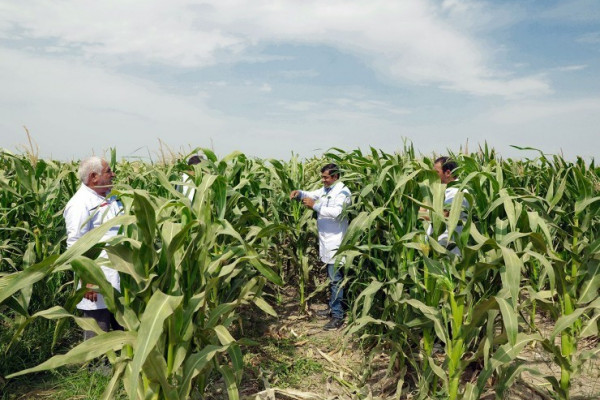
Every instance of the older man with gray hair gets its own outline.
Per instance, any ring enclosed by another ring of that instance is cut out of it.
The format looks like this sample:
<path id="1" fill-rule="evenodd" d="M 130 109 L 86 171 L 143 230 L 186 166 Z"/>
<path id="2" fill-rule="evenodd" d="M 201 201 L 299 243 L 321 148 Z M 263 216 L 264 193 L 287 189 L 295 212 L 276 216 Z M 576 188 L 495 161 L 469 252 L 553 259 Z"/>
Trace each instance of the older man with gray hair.
<path id="1" fill-rule="evenodd" d="M 86 233 L 98 227 L 108 220 L 122 213 L 122 204 L 113 196 L 107 199 L 112 187 L 112 182 L 115 175 L 106 161 L 99 157 L 94 156 L 83 160 L 80 164 L 78 174 L 82 185 L 66 205 L 63 215 L 65 220 L 67 233 L 67 247 L 71 246 Z M 88 290 L 81 301 L 77 306 L 83 313 L 84 317 L 90 317 L 96 320 L 101 328 L 105 331 L 112 329 L 122 329 L 107 308 L 102 295 L 92 290 L 93 286 L 88 284 Z M 120 290 L 120 278 L 118 272 L 106 266 L 101 266 L 105 276 L 115 289 Z M 103 237 L 103 241 L 118 234 L 119 226 L 111 228 Z M 84 341 L 96 335 L 93 331 L 84 331 Z M 104 250 L 99 257 L 107 257 Z"/>

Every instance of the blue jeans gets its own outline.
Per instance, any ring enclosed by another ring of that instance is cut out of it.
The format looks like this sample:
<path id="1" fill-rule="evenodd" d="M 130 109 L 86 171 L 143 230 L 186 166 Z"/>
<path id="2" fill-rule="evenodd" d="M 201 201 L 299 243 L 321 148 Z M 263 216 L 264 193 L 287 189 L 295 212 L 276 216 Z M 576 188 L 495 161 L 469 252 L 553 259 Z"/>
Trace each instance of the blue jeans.
<path id="1" fill-rule="evenodd" d="M 343 278 L 340 265 L 336 268 L 334 264 L 327 264 L 328 277 L 330 281 L 330 292 L 331 290 L 329 305 L 332 317 L 341 319 L 344 317 L 343 304 L 342 306 L 343 296 L 343 287 L 340 285 Z"/>

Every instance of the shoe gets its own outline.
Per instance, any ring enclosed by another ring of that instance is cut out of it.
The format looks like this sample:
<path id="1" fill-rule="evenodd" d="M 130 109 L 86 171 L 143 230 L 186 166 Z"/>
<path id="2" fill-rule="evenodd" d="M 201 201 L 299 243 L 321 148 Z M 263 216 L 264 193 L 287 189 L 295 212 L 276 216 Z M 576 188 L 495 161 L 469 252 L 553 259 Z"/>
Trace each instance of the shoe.
<path id="1" fill-rule="evenodd" d="M 345 321 L 341 318 L 331 318 L 331 320 L 322 328 L 325 330 L 336 330 L 343 326 L 344 322 Z"/>
<path id="2" fill-rule="evenodd" d="M 317 310 L 315 313 L 316 316 L 320 318 L 330 318 L 331 316 L 331 311 L 328 309 L 324 309 L 326 310 Z"/>

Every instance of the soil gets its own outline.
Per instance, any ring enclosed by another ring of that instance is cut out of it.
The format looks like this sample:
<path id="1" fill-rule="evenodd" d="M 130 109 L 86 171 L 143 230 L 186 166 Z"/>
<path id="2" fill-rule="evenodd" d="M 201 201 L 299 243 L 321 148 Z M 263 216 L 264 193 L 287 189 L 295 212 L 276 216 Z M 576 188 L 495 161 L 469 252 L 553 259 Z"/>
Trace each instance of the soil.
<path id="1" fill-rule="evenodd" d="M 245 360 L 251 367 L 244 377 L 240 390 L 240 398 L 250 400 L 300 399 L 313 400 L 356 399 L 382 399 L 395 398 L 399 378 L 389 371 L 389 357 L 385 354 L 376 355 L 368 364 L 364 364 L 366 349 L 361 348 L 359 338 L 344 336 L 344 327 L 336 331 L 326 331 L 322 329 L 327 320 L 318 318 L 314 312 L 327 308 L 324 302 L 308 305 L 306 314 L 300 311 L 297 298 L 287 289 L 287 296 L 281 296 L 280 304 L 276 308 L 279 317 L 256 318 L 256 309 L 243 314 L 244 336 L 257 341 L 258 346 L 244 348 Z M 542 376 L 552 375 L 560 379 L 560 370 L 539 344 L 526 348 L 518 357 L 529 368 L 539 371 L 540 377 L 524 371 L 508 391 L 506 399 L 544 400 L 553 398 L 551 394 L 552 388 Z M 600 360 L 593 359 L 586 364 L 582 373 L 572 378 L 571 400 L 600 399 Z M 416 399 L 415 388 L 408 388 L 404 385 L 401 399 Z M 597 346 L 597 339 L 584 341 L 580 345 L 581 351 Z M 320 366 L 313 370 L 294 370 L 294 366 L 300 363 Z M 549 332 L 552 328 L 550 323 L 539 318 L 538 325 L 543 332 Z M 481 398 L 488 400 L 495 399 L 495 393 L 492 385 Z M 213 391 L 207 398 L 215 399 L 227 398 L 221 390 Z M 278 373 L 278 366 L 287 365 L 286 373 Z M 478 371 L 474 371 L 471 381 L 475 380 Z"/>

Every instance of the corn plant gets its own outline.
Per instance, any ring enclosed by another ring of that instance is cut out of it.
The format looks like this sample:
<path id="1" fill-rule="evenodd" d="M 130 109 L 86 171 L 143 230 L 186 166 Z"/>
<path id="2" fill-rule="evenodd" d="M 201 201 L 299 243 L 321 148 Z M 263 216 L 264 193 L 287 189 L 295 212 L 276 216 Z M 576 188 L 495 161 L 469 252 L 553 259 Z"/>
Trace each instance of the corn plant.
<path id="1" fill-rule="evenodd" d="M 290 190 L 318 187 L 318 168 L 326 162 L 337 162 L 353 195 L 353 204 L 345 211 L 352 221 L 337 256 L 345 265 L 345 284 L 351 309 L 348 333 L 359 335 L 366 351 L 365 378 L 369 371 L 369 359 L 382 352 L 390 355 L 389 371 L 398 377 L 396 396 L 414 390 L 419 398 L 479 398 L 493 383 L 497 398 L 502 398 L 522 371 L 540 374 L 516 358 L 525 345 L 543 349 L 561 369 L 560 377 L 546 376 L 555 398 L 569 399 L 571 382 L 587 360 L 597 357 L 599 347 L 581 351 L 581 339 L 597 336 L 600 313 L 598 300 L 599 274 L 600 170 L 592 163 L 539 154 L 535 159 L 504 160 L 486 144 L 472 154 L 451 154 L 459 163 L 458 196 L 444 209 L 445 188 L 433 170 L 434 157 L 417 156 L 411 144 L 395 155 L 374 149 L 368 151 L 332 149 L 321 158 L 288 161 L 251 159 L 237 152 L 220 159 L 211 150 L 198 148 L 207 158 L 195 167 L 192 182 L 180 182 L 186 156 L 169 163 L 117 160 L 114 148 L 111 152 L 111 165 L 118 175 L 117 193 L 125 205 L 124 215 L 108 223 L 122 225 L 122 234 L 106 243 L 99 243 L 104 226 L 90 233 L 66 252 L 62 246 L 62 207 L 78 187 L 74 164 L 33 159 L 2 152 L 0 158 L 0 312 L 5 320 L 16 320 L 16 337 L 35 320 L 59 321 L 55 338 L 66 328 L 65 319 L 98 333 L 96 324 L 72 314 L 81 294 L 65 283 L 75 279 L 97 284 L 125 331 L 104 333 L 23 373 L 89 360 L 105 353 L 116 369 L 105 395 L 110 398 L 122 381 L 130 398 L 182 398 L 194 387 L 202 391 L 212 373 L 221 375 L 234 399 L 242 367 L 235 311 L 242 304 L 253 303 L 269 314 L 274 312 L 262 297 L 279 291 L 278 284 L 299 284 L 300 310 L 306 310 L 311 294 L 310 276 L 318 262 L 314 213 L 288 198 Z M 123 292 L 114 291 L 104 280 L 98 266 L 108 262 L 122 274 Z M 193 202 L 174 189 L 174 185 L 190 185 L 197 191 Z M 459 255 L 434 239 L 446 230 Z M 550 333 L 537 326 L 540 315 L 553 321 Z M 109 260 L 95 259 L 101 248 L 107 251 Z M 434 233 L 429 238 L 425 233 L 429 223 Z M 469 200 L 465 210 L 460 198 Z"/>
<path id="2" fill-rule="evenodd" d="M 531 168 L 538 176 L 548 163 L 544 158 L 541 162 L 507 163 L 496 159 L 493 151 L 486 149 L 472 156 L 455 155 L 462 165 L 460 187 L 468 189 L 467 197 L 472 208 L 460 235 L 455 235 L 454 240 L 462 255 L 457 258 L 433 240 L 424 238 L 424 228 L 417 222 L 417 211 L 421 206 L 429 210 L 435 236 L 447 228 L 451 234 L 457 225 L 461 211 L 459 199 L 455 199 L 447 217 L 442 207 L 444 187 L 435 181 L 435 175 L 429 171 L 434 163 L 426 158 L 421 161 L 399 156 L 394 157 L 373 151 L 368 157 L 356 152 L 340 156 L 338 161 L 348 169 L 355 169 L 362 182 L 355 210 L 357 215 L 351 224 L 340 254 L 346 256 L 348 271 L 356 271 L 357 278 L 350 288 L 353 298 L 353 323 L 348 332 L 363 332 L 363 338 L 392 349 L 391 363 L 403 374 L 412 367 L 414 380 L 422 397 L 442 394 L 450 398 L 478 398 L 494 372 L 507 380 L 499 384 L 499 393 L 503 393 L 507 386 L 524 367 L 513 362 L 520 349 L 527 344 L 541 343 L 553 355 L 563 371 L 560 382 L 548 376 L 559 397 L 566 398 L 570 373 L 598 351 L 593 350 L 576 359 L 571 332 L 578 327 L 577 318 L 584 320 L 583 334 L 588 335 L 597 329 L 597 305 L 594 301 L 598 294 L 596 247 L 592 221 L 597 221 L 596 198 L 592 196 L 593 172 L 580 165 L 575 167 L 580 184 L 569 193 L 583 193 L 565 204 L 568 208 L 577 207 L 575 214 L 585 213 L 585 242 L 566 269 L 564 260 L 556 255 L 556 222 L 565 220 L 552 216 L 552 207 L 558 207 L 566 185 L 559 182 L 557 191 L 548 191 L 535 180 L 543 196 L 532 190 Z M 555 299 L 563 309 L 554 308 L 556 326 L 550 338 L 544 338 L 532 325 L 536 303 L 546 310 L 555 307 Z M 477 384 L 467 384 L 460 388 L 466 373 L 480 374 Z M 568 250 L 578 243 L 577 235 L 568 234 L 569 240 L 557 246 Z M 564 307 L 572 298 L 583 298 L 577 311 Z M 433 355 L 436 342 L 444 349 L 443 361 Z M 563 335 L 561 348 L 552 347 L 553 337 Z M 569 294 L 583 290 L 586 296 Z M 571 225 L 579 231 L 579 224 L 575 220 Z M 577 282 L 577 290 L 569 282 Z M 397 221 L 392 228 L 389 221 Z"/>
<path id="3" fill-rule="evenodd" d="M 253 302 L 266 312 L 273 313 L 272 309 L 260 296 L 265 279 L 280 283 L 279 277 L 256 251 L 260 240 L 260 230 L 244 237 L 223 217 L 227 202 L 227 185 L 223 177 L 205 174 L 197 188 L 197 196 L 192 204 L 169 184 L 170 198 L 153 196 L 144 191 L 123 188 L 117 191 L 125 206 L 125 214 L 88 233 L 63 254 L 50 257 L 24 271 L 0 278 L 0 303 L 49 274 L 67 270 L 73 270 L 83 282 L 97 284 L 109 308 L 125 331 L 101 332 L 93 320 L 76 317 L 65 307 L 56 306 L 32 315 L 28 320 L 39 318 L 55 319 L 72 318 L 80 327 L 97 332 L 98 336 L 80 344 L 65 354 L 55 356 L 38 366 L 8 377 L 53 368 L 70 363 L 86 362 L 105 354 L 114 366 L 114 374 L 103 398 L 112 398 L 121 379 L 130 398 L 186 398 L 194 385 L 202 391 L 211 370 L 217 370 L 224 378 L 230 398 L 237 398 L 237 385 L 241 378 L 242 362 L 240 342 L 234 339 L 230 331 L 235 320 L 235 309 L 243 304 Z M 110 265 L 122 274 L 122 293 L 117 292 L 105 279 L 100 266 L 108 260 L 95 260 L 89 257 L 103 247 L 107 250 Z M 121 225 L 123 234 L 106 243 L 97 242 L 112 225 Z M 84 295 L 81 289 L 66 303 L 74 304 Z M 165 180 L 165 175 L 158 171 L 159 179 Z"/>

